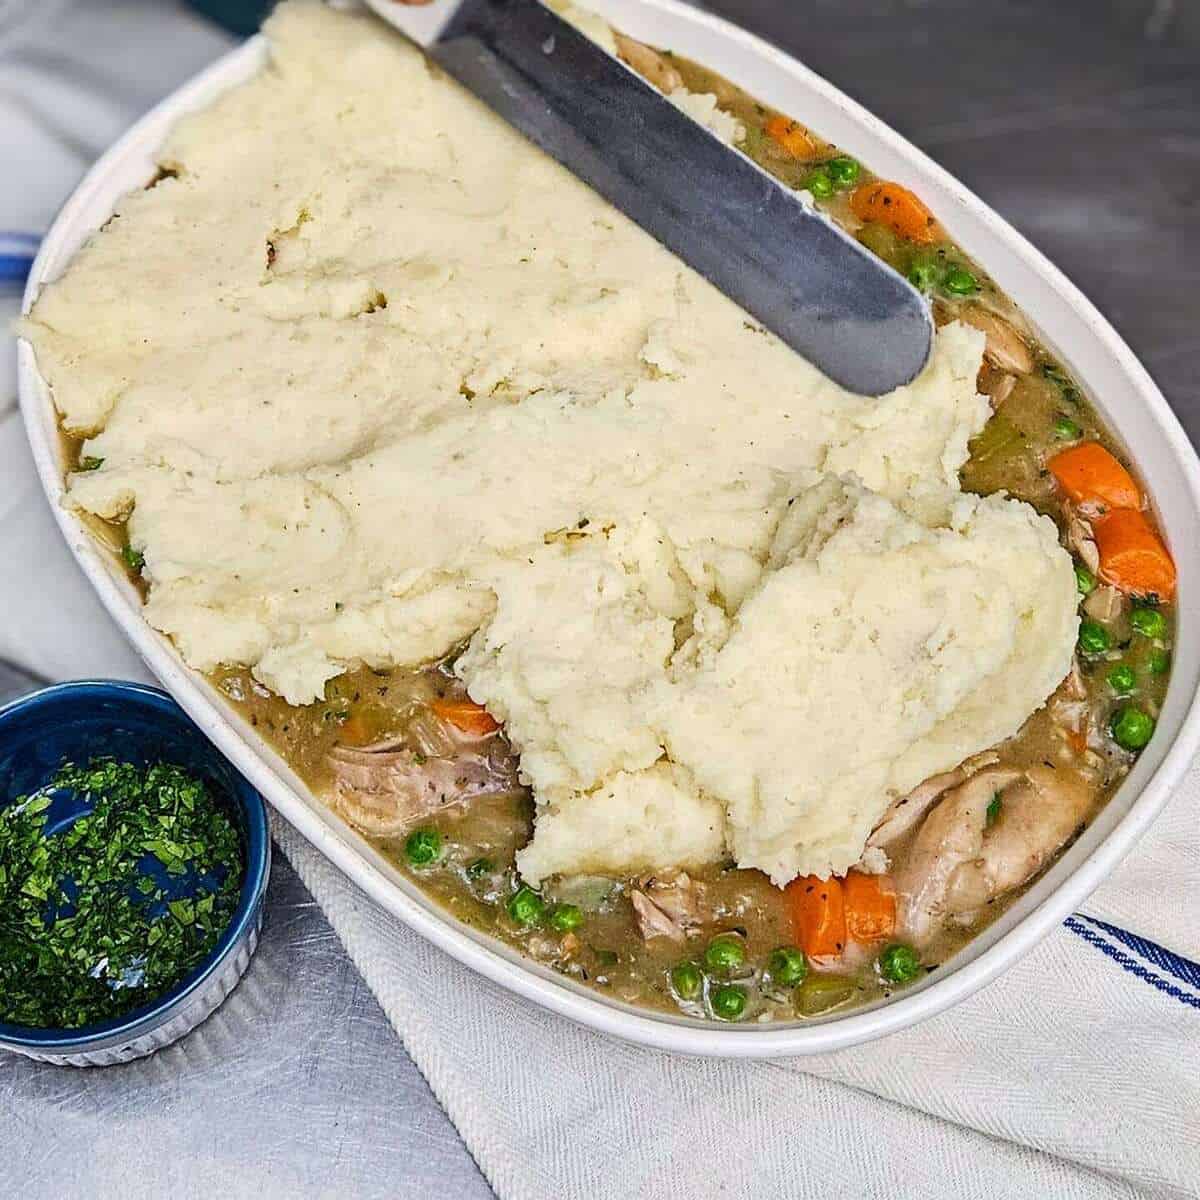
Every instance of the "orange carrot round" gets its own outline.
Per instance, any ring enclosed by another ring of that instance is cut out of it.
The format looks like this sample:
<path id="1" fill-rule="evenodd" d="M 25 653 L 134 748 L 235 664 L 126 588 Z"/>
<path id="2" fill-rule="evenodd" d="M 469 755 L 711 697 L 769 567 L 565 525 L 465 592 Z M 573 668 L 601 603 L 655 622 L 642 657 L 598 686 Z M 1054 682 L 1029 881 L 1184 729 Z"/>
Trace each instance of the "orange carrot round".
<path id="1" fill-rule="evenodd" d="M 877 181 L 861 185 L 850 196 L 850 208 L 861 220 L 878 222 L 889 227 L 900 236 L 919 243 L 928 244 L 938 240 L 938 231 L 936 221 L 931 211 L 913 192 L 894 182 Z"/>
<path id="2" fill-rule="evenodd" d="M 847 940 L 846 917 L 842 881 L 833 876 L 825 881 L 816 875 L 797 877 L 784 888 L 794 939 L 810 958 L 835 958 L 843 953 Z"/>
<path id="3" fill-rule="evenodd" d="M 468 699 L 439 699 L 432 702 L 431 707 L 439 717 L 464 732 L 477 735 L 484 735 L 492 733 L 499 729 L 499 725 L 483 706 Z"/>
<path id="4" fill-rule="evenodd" d="M 1169 601 L 1174 595 L 1176 583 L 1176 570 L 1171 556 L 1144 513 L 1137 509 L 1127 508 L 1112 511 L 1093 522 L 1094 536 L 1100 560 L 1100 576 L 1121 591 L 1144 597 L 1154 597 L 1162 601 Z"/>
<path id="5" fill-rule="evenodd" d="M 813 158 L 817 154 L 818 146 L 811 134 L 800 123 L 781 115 L 776 115 L 769 119 L 764 126 L 765 132 L 774 142 L 794 157 L 801 160 Z"/>
<path id="6" fill-rule="evenodd" d="M 1112 454 L 1097 442 L 1086 442 L 1061 452 L 1048 460 L 1047 467 L 1069 499 L 1076 503 L 1098 504 L 1108 509 L 1138 509 L 1141 504 L 1141 493 L 1131 475 Z"/>
<path id="7" fill-rule="evenodd" d="M 870 943 L 893 937 L 896 924 L 896 895 L 889 877 L 865 874 L 857 871 L 850 871 L 842 882 L 847 933 L 850 940 L 862 943 Z"/>

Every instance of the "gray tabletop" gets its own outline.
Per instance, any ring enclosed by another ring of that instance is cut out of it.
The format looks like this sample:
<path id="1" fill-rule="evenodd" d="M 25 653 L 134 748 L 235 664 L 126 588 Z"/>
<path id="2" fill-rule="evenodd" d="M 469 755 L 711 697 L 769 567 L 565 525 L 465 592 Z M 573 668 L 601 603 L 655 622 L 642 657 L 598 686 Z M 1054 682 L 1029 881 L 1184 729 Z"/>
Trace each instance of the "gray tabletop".
<path id="1" fill-rule="evenodd" d="M 940 160 L 1048 253 L 1108 315 L 1155 375 L 1193 438 L 1200 434 L 1193 359 L 1200 343 L 1200 12 L 1185 0 L 1061 0 L 1052 6 L 1033 0 L 710 0 L 708 6 L 777 42 L 860 100 Z M 0 1166 L 0 1194 L 27 1198 L 191 1196 L 488 1197 L 491 1192 L 327 924 L 296 877 L 276 855 L 263 943 L 244 983 L 217 1016 L 183 1042 L 150 1060 L 104 1071 L 55 1070 L 0 1056 L 0 1125 L 8 1134 Z M 0 668 L 0 701 L 37 683 Z"/>

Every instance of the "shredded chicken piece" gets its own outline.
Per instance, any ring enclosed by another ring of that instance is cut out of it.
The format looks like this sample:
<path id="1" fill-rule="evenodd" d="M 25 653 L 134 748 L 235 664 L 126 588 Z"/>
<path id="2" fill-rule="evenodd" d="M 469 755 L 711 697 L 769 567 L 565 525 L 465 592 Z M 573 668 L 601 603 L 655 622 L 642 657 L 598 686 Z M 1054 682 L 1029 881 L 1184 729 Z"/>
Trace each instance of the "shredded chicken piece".
<path id="1" fill-rule="evenodd" d="M 866 848 L 883 848 L 896 841 L 915 826 L 933 803 L 946 791 L 962 783 L 979 771 L 996 763 L 999 757 L 990 750 L 969 758 L 953 770 L 930 777 L 891 805 L 868 839 Z"/>
<path id="2" fill-rule="evenodd" d="M 701 924 L 700 910 L 704 894 L 704 887 L 681 870 L 664 874 L 645 876 L 638 880 L 638 887 L 630 891 L 630 898 L 643 939 L 648 940 L 655 937 L 665 937 L 675 941 L 683 941 L 687 930 Z"/>
<path id="3" fill-rule="evenodd" d="M 1095 791 L 1075 772 L 1043 766 L 1030 767 L 1019 782 L 1004 790 L 997 820 L 985 830 L 979 857 L 960 865 L 949 879 L 945 898 L 945 911 L 969 923 L 988 902 L 1030 880 L 1085 822 L 1095 803 Z"/>
<path id="4" fill-rule="evenodd" d="M 1052 722 L 1070 750 L 1062 751 L 1073 756 L 1083 751 L 1088 744 L 1089 714 L 1089 705 L 1085 699 L 1073 699 L 1058 695 L 1048 703 L 1048 709 Z"/>
<path id="5" fill-rule="evenodd" d="M 1087 693 L 1078 659 L 1074 656 L 1071 668 L 1060 687 L 1065 696 L 1077 700 L 1086 699 Z"/>
<path id="6" fill-rule="evenodd" d="M 534 958 L 542 961 L 551 962 L 564 957 L 562 943 L 557 937 L 539 934 L 528 938 L 525 943 L 525 948 Z"/>
<path id="7" fill-rule="evenodd" d="M 1085 600 L 1083 606 L 1085 613 L 1095 620 L 1109 624 L 1120 618 L 1124 608 L 1124 600 L 1120 592 L 1114 587 L 1106 585 L 1095 588 Z"/>
<path id="8" fill-rule="evenodd" d="M 1000 375 L 991 390 L 990 395 L 993 410 L 998 409 L 1010 396 L 1016 384 L 1016 377 L 1011 374 L 1005 373 Z"/>
<path id="9" fill-rule="evenodd" d="M 995 768 L 983 772 L 947 792 L 923 823 L 904 862 L 894 876 L 897 891 L 899 926 L 918 948 L 927 944 L 940 927 L 945 917 L 945 898 L 951 877 L 959 866 L 974 859 L 979 854 L 986 824 L 987 810 L 996 795 L 1020 777 L 1020 772 L 1011 769 Z"/>
<path id="10" fill-rule="evenodd" d="M 640 891 L 635 889 L 630 892 L 630 899 L 642 938 L 646 941 L 659 937 L 664 937 L 674 941 L 683 941 L 685 934 L 683 929 Z"/>
<path id="11" fill-rule="evenodd" d="M 669 95 L 683 86 L 682 75 L 660 54 L 645 44 L 614 30 L 614 36 L 619 57 L 636 72 L 665 94 Z"/>
<path id="12" fill-rule="evenodd" d="M 1028 374 L 1034 369 L 1033 355 L 1026 341 L 1011 323 L 994 312 L 977 304 L 972 304 L 963 307 L 958 314 L 959 318 L 985 334 L 985 359 L 997 369 L 1016 375 Z"/>
<path id="13" fill-rule="evenodd" d="M 1064 513 L 1067 519 L 1067 539 L 1069 547 L 1078 555 L 1092 574 L 1098 574 L 1100 564 L 1099 553 L 1094 538 L 1091 524 L 1081 513 L 1069 505 L 1064 504 Z"/>
<path id="14" fill-rule="evenodd" d="M 864 874 L 873 875 L 884 875 L 890 870 L 890 860 L 885 850 L 878 846 L 873 846 L 868 844 L 864 849 L 863 853 L 855 869 Z"/>
<path id="15" fill-rule="evenodd" d="M 987 904 L 1031 879 L 1085 822 L 1096 801 L 1096 788 L 1079 772 L 1039 765 L 1022 770 L 996 768 L 982 772 L 947 793 L 925 820 L 896 878 L 900 930 L 918 946 L 926 945 L 947 920 L 969 925 Z"/>
<path id="16" fill-rule="evenodd" d="M 1077 659 L 1073 659 L 1071 669 L 1047 704 L 1047 712 L 1057 732 L 1067 745 L 1060 750 L 1060 756 L 1074 759 L 1087 748 L 1090 708 L 1087 691 Z"/>
<path id="17" fill-rule="evenodd" d="M 478 796 L 513 791 L 519 786 L 516 760 L 506 742 L 496 734 L 470 735 L 428 713 L 419 715 L 404 735 L 388 738 L 364 747 L 336 746 L 326 758 L 334 777 L 334 806 L 355 827 L 372 836 L 394 836 L 441 809 L 460 804 Z"/>

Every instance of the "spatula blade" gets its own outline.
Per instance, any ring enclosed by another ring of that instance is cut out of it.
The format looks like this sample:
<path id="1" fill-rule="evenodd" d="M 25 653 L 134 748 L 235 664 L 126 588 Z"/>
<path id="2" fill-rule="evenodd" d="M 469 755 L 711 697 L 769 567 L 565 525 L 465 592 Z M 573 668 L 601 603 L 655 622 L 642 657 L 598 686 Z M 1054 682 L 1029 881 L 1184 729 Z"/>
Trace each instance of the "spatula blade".
<path id="1" fill-rule="evenodd" d="M 424 45 L 432 59 L 492 109 L 593 188 L 833 380 L 859 395 L 881 395 L 914 379 L 927 361 L 933 333 L 928 305 L 910 284 L 763 170 L 686 115 L 648 83 L 537 0 L 439 0 L 421 7 L 371 0 L 372 7 Z"/>

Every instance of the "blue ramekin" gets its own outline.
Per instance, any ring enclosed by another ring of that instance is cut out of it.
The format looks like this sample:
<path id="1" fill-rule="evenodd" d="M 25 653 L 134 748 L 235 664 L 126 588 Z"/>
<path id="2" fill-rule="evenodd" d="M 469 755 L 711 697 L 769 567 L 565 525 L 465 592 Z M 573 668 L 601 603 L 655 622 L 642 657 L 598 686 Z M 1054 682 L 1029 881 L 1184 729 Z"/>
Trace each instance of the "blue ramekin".
<path id="1" fill-rule="evenodd" d="M 258 942 L 270 864 L 270 841 L 264 802 L 217 751 L 171 697 L 156 688 L 120 681 L 80 681 L 52 686 L 0 708 L 0 805 L 42 786 L 65 761 L 81 762 L 100 754 L 136 761 L 167 760 L 195 772 L 228 804 L 240 822 L 245 858 L 245 873 L 238 908 L 210 956 L 177 985 L 152 1002 L 115 1019 L 70 1030 L 39 1029 L 0 1023 L 0 1047 L 46 1062 L 78 1066 L 110 1065 L 142 1057 L 170 1044 L 203 1022 L 227 997 L 246 970 Z"/>

